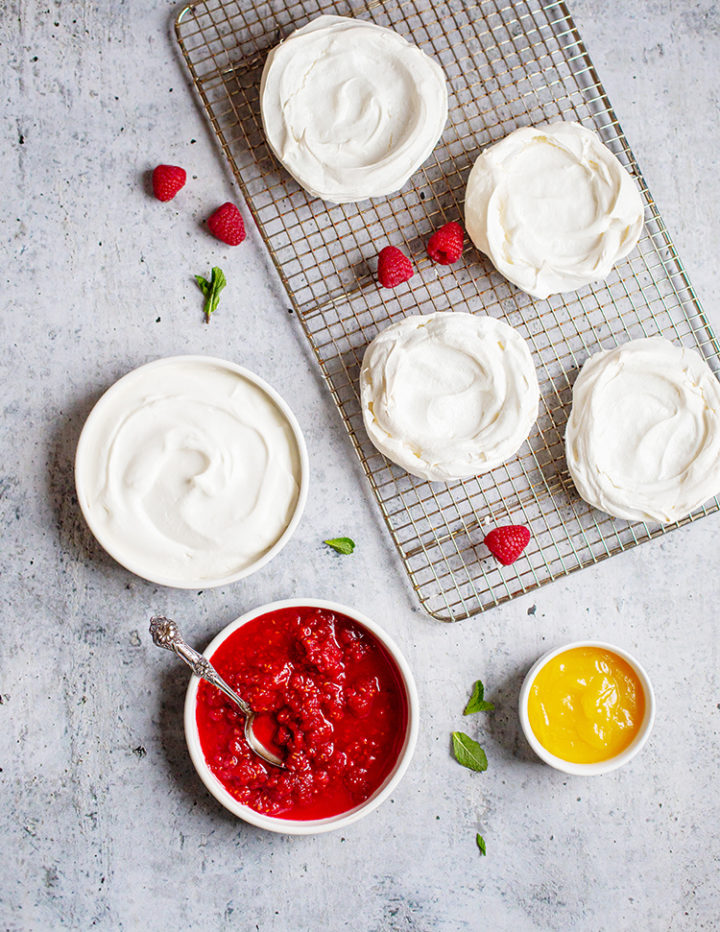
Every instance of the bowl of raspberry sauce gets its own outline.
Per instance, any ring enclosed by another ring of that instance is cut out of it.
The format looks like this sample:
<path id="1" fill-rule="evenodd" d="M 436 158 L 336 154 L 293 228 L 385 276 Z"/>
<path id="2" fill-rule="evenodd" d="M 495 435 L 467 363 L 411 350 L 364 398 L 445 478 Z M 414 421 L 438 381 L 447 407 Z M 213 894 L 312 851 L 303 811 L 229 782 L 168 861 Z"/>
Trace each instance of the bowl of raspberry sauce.
<path id="1" fill-rule="evenodd" d="M 267 830 L 290 834 L 313 834 L 344 827 L 369 813 L 391 794 L 406 771 L 416 744 L 418 725 L 418 699 L 411 670 L 395 643 L 379 626 L 358 611 L 331 601 L 296 599 L 275 602 L 245 614 L 220 632 L 204 652 L 220 674 L 256 711 L 254 730 L 259 739 L 285 762 L 284 770 L 266 763 L 249 749 L 243 733 L 244 719 L 237 707 L 212 685 L 192 677 L 185 701 L 185 732 L 191 759 L 203 782 L 219 802 L 238 817 Z"/>

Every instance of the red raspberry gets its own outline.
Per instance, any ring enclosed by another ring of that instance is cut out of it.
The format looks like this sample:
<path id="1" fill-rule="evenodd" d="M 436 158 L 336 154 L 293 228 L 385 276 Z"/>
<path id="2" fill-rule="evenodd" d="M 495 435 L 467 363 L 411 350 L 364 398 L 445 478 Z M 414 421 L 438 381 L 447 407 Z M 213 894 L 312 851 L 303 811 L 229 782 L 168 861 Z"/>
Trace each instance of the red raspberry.
<path id="1" fill-rule="evenodd" d="M 365 768 L 359 767 L 354 767 L 350 772 L 345 775 L 345 782 L 351 793 L 357 797 L 361 797 L 367 794 L 369 786 L 367 777 L 368 772 Z"/>
<path id="2" fill-rule="evenodd" d="M 156 198 L 163 202 L 171 201 L 186 183 L 186 172 L 183 168 L 176 166 L 162 164 L 153 169 L 152 178 L 153 191 Z"/>
<path id="3" fill-rule="evenodd" d="M 484 543 L 495 557 L 504 565 L 510 565 L 521 555 L 530 540 L 531 534 L 527 527 L 519 525 L 509 525 L 495 528 L 485 536 Z"/>
<path id="4" fill-rule="evenodd" d="M 229 201 L 222 205 L 208 218 L 207 225 L 213 235 L 223 242 L 232 246 L 240 244 L 245 238 L 246 234 L 243 220 L 238 208 Z"/>
<path id="5" fill-rule="evenodd" d="M 345 655 L 346 659 L 355 662 L 359 662 L 368 651 L 368 647 L 360 641 L 358 641 L 346 647 Z"/>
<path id="6" fill-rule="evenodd" d="M 393 288 L 411 278 L 414 272 L 411 262 L 400 250 L 392 246 L 386 246 L 381 251 L 378 258 L 378 277 L 380 285 L 385 288 Z"/>
<path id="7" fill-rule="evenodd" d="M 292 733 L 285 725 L 281 725 L 277 730 L 273 741 L 278 745 L 284 745 L 289 744 L 292 738 Z"/>
<path id="8" fill-rule="evenodd" d="M 449 222 L 434 233 L 428 242 L 427 251 L 429 257 L 435 262 L 442 265 L 448 265 L 454 263 L 462 256 L 464 231 L 458 222 Z"/>

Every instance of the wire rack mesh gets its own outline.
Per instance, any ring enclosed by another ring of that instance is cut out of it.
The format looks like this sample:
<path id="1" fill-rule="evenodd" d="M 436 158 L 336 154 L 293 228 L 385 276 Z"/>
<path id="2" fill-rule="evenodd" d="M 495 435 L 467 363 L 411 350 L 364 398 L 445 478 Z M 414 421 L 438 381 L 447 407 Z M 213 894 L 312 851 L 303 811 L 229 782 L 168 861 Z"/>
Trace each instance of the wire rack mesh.
<path id="1" fill-rule="evenodd" d="M 439 620 L 460 620 L 718 510 L 717 498 L 677 524 L 661 526 L 620 521 L 592 508 L 578 497 L 565 466 L 563 437 L 574 379 L 588 355 L 634 338 L 658 334 L 700 351 L 717 374 L 720 367 L 720 350 L 569 12 L 563 2 L 480 0 L 381 0 L 355 4 L 337 0 L 206 0 L 183 9 L 176 21 L 177 39 L 212 126 L 264 240 L 346 426 L 412 584 L 424 608 Z M 382 199 L 335 207 L 310 197 L 278 164 L 265 143 L 259 108 L 259 82 L 267 52 L 291 31 L 323 13 L 357 16 L 392 28 L 442 62 L 451 94 L 448 125 L 433 154 L 399 193 Z M 574 119 L 594 128 L 639 184 L 646 206 L 644 233 L 636 249 L 602 283 L 544 301 L 534 300 L 511 285 L 471 246 L 453 267 L 436 267 L 424 256 L 427 237 L 443 222 L 461 219 L 466 180 L 478 151 L 519 126 Z M 518 328 L 532 347 L 541 390 L 540 416 L 526 444 L 512 461 L 478 478 L 442 484 L 415 479 L 377 453 L 364 432 L 358 394 L 359 368 L 366 345 L 381 329 L 405 315 L 443 309 L 494 315 Z M 482 542 L 486 525 L 509 522 L 526 524 L 532 531 L 531 543 L 517 563 L 505 568 L 490 557 Z M 372 267 L 380 245 L 395 244 L 412 256 L 418 274 L 391 293 L 378 289 Z"/>

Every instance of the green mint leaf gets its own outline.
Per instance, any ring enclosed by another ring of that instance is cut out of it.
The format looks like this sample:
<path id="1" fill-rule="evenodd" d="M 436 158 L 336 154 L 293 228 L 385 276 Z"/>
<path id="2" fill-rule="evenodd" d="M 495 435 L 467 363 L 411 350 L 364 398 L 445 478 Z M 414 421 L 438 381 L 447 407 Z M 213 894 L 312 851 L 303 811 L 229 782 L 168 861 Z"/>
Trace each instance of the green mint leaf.
<path id="1" fill-rule="evenodd" d="M 323 541 L 324 543 L 332 548 L 340 554 L 347 555 L 351 554 L 355 548 L 355 544 L 353 540 L 347 537 L 340 537 L 338 538 L 330 539 Z"/>
<path id="2" fill-rule="evenodd" d="M 211 281 L 212 288 L 215 294 L 219 296 L 219 294 L 227 284 L 227 282 L 224 272 L 218 267 L 213 267 L 211 273 L 212 276 Z"/>
<path id="3" fill-rule="evenodd" d="M 210 315 L 217 309 L 219 302 L 221 292 L 227 284 L 226 278 L 221 269 L 213 266 L 211 276 L 211 285 L 210 294 L 205 308 L 206 318 L 209 322 Z"/>
<path id="4" fill-rule="evenodd" d="M 226 278 L 221 269 L 213 266 L 211 274 L 211 280 L 209 283 L 203 276 L 195 275 L 196 282 L 206 298 L 204 308 L 204 312 L 206 316 L 206 322 L 209 322 L 210 316 L 218 307 L 220 294 L 227 283 Z"/>
<path id="5" fill-rule="evenodd" d="M 472 694 L 464 710 L 463 715 L 473 714 L 482 711 L 490 711 L 494 709 L 494 704 L 484 700 L 484 687 L 481 680 L 477 680 L 474 685 Z"/>
<path id="6" fill-rule="evenodd" d="M 478 833 L 476 836 L 476 840 L 477 846 L 481 853 L 484 857 L 486 854 L 486 844 L 484 838 Z"/>
<path id="7" fill-rule="evenodd" d="M 456 759 L 461 765 L 478 772 L 482 772 L 486 770 L 488 765 L 487 758 L 484 750 L 478 743 L 463 732 L 452 732 L 452 740 L 453 752 Z"/>
<path id="8" fill-rule="evenodd" d="M 204 296 L 208 296 L 211 288 L 211 284 L 203 276 L 199 275 L 195 275 L 195 279 Z"/>

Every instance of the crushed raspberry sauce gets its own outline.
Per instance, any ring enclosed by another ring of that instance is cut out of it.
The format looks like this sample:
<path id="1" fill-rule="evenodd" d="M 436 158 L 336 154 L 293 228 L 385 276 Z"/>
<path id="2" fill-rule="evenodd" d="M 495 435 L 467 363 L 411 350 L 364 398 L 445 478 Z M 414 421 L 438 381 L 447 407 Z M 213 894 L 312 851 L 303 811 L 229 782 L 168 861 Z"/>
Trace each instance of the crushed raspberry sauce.
<path id="1" fill-rule="evenodd" d="M 282 818 L 303 820 L 320 819 L 343 813 L 364 802 L 379 788 L 393 768 L 404 742 L 408 718 L 407 700 L 400 674 L 388 652 L 371 633 L 341 613 L 309 607 L 293 607 L 270 612 L 244 624 L 225 640 L 210 658 L 218 671 L 257 712 L 255 734 L 285 761 L 286 769 L 272 767 L 252 752 L 245 741 L 243 714 L 219 691 L 204 681 L 199 685 L 196 716 L 202 751 L 211 770 L 235 799 L 260 813 Z"/>

